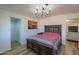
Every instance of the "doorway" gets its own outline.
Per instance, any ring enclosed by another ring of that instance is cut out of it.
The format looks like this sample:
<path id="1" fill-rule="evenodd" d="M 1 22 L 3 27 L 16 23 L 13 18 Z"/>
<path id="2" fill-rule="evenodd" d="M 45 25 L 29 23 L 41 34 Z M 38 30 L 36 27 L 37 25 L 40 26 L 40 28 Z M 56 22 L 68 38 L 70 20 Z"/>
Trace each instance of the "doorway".
<path id="1" fill-rule="evenodd" d="M 18 47 L 16 46 L 20 46 L 20 19 L 12 17 L 11 18 L 11 47 L 12 49 Z"/>
<path id="2" fill-rule="evenodd" d="M 66 54 L 70 54 L 68 55 L 75 54 L 79 54 L 79 52 L 78 49 L 79 51 L 78 46 L 78 41 L 79 37 L 78 39 L 79 34 L 78 29 L 79 31 L 78 26 L 79 22 L 79 18 L 70 18 L 72 19 L 67 19 L 66 22 L 66 43 L 65 50 Z M 74 51 L 76 52 L 73 52 Z"/>
<path id="3" fill-rule="evenodd" d="M 68 20 L 67 20 L 66 24 L 67 30 L 67 37 L 68 39 L 66 40 L 77 41 L 78 43 L 78 19 L 77 18 L 73 18 Z"/>
<path id="4" fill-rule="evenodd" d="M 76 43 L 76 47 L 78 47 L 78 35 L 79 37 L 78 31 L 78 27 L 79 21 L 78 23 L 79 19 L 77 18 L 72 18 L 68 20 L 66 20 L 66 32 L 67 36 L 66 34 L 67 40 L 68 41 L 75 42 Z"/>

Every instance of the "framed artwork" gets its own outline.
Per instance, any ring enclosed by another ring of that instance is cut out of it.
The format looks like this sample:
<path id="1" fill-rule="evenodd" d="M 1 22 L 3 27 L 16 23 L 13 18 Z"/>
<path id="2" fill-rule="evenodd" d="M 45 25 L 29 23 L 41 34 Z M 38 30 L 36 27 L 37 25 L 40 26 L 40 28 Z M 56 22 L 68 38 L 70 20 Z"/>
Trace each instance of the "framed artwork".
<path id="1" fill-rule="evenodd" d="M 28 29 L 37 29 L 37 22 L 36 21 L 28 20 Z"/>

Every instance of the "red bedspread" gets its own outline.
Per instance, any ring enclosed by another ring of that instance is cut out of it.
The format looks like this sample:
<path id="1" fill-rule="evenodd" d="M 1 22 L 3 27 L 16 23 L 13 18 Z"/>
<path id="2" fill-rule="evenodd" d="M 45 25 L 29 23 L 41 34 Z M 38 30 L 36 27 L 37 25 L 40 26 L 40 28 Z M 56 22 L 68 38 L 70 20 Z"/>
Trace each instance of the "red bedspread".
<path id="1" fill-rule="evenodd" d="M 53 41 L 54 42 L 58 40 L 60 36 L 59 33 L 51 32 L 47 32 L 39 35 L 35 35 L 35 37 L 37 37 L 41 39 L 50 41 L 51 43 Z"/>

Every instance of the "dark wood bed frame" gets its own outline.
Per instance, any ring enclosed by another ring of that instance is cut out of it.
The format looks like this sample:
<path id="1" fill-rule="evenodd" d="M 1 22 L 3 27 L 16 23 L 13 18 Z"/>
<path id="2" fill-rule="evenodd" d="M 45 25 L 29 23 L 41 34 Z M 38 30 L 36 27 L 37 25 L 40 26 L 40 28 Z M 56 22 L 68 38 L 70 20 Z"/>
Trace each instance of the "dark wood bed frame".
<path id="1" fill-rule="evenodd" d="M 40 43 L 42 42 L 36 42 L 38 41 L 26 39 L 27 43 L 27 49 L 30 49 L 34 51 L 38 54 L 43 55 L 53 55 L 58 54 L 61 43 L 62 40 L 60 38 L 60 44 L 59 42 L 58 49 L 57 50 L 53 50 L 53 48 L 51 48 L 42 44 Z M 60 37 L 61 35 L 61 30 L 62 26 L 60 25 L 45 25 L 45 32 L 56 32 L 60 33 Z"/>

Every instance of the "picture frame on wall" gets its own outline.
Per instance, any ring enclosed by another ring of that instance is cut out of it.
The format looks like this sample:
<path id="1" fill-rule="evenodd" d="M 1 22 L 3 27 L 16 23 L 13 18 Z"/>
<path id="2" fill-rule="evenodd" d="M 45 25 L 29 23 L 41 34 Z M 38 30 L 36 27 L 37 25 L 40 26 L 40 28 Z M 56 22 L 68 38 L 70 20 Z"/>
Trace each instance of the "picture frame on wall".
<path id="1" fill-rule="evenodd" d="M 28 29 L 37 29 L 37 22 L 36 21 L 28 20 Z"/>

